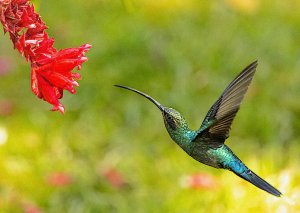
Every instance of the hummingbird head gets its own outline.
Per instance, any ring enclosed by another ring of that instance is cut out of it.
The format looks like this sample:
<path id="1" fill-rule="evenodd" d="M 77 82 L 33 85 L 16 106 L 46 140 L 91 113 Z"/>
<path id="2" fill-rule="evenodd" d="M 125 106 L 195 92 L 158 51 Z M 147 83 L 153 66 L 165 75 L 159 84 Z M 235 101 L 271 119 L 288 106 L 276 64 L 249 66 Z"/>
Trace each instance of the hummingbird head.
<path id="1" fill-rule="evenodd" d="M 162 105 L 160 103 L 150 96 L 142 92 L 132 88 L 126 86 L 116 85 L 115 86 L 125 89 L 130 90 L 141 95 L 149 100 L 157 106 L 162 113 L 164 121 L 164 123 L 170 135 L 171 135 L 182 130 L 186 130 L 189 128 L 188 127 L 185 120 L 180 113 L 175 110 L 171 108 L 165 107 Z"/>
<path id="2" fill-rule="evenodd" d="M 175 131 L 177 131 L 181 129 L 187 129 L 188 126 L 187 125 L 185 120 L 181 114 L 177 111 L 175 109 L 171 108 L 164 107 L 164 109 L 162 112 L 163 117 L 165 125 L 169 133 L 171 133 Z"/>

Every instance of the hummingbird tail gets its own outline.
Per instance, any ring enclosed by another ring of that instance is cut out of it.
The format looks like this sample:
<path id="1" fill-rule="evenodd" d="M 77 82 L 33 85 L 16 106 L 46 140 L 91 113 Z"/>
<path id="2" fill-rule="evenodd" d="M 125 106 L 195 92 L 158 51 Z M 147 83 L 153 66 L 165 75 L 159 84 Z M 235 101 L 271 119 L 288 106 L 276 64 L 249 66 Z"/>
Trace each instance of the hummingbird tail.
<path id="1" fill-rule="evenodd" d="M 267 182 L 261 178 L 252 171 L 249 168 L 247 171 L 242 173 L 242 174 L 235 173 L 242 178 L 251 183 L 257 187 L 275 196 L 280 197 L 281 197 L 282 193 Z"/>
<path id="2" fill-rule="evenodd" d="M 223 155 L 228 158 L 222 163 L 220 168 L 228 169 L 229 170 L 233 172 L 240 177 L 256 186 L 257 187 L 275 196 L 280 197 L 282 196 L 282 193 L 267 182 L 257 175 L 246 166 L 226 145 L 223 145 Z"/>

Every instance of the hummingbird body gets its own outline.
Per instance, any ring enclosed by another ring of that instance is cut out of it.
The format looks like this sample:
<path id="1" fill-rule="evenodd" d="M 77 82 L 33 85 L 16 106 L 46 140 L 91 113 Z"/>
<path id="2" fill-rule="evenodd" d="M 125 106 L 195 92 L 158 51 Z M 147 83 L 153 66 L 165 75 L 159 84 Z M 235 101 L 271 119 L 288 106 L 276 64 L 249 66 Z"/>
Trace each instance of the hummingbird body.
<path id="1" fill-rule="evenodd" d="M 221 144 L 217 141 L 214 142 L 211 138 L 203 138 L 201 142 L 197 143 L 193 142 L 197 136 L 197 131 L 193 131 L 188 127 L 187 123 L 181 114 L 172 108 L 165 109 L 168 114 L 173 116 L 167 116 L 164 120 L 165 125 L 168 132 L 173 141 L 177 143 L 186 153 L 196 160 L 204 164 L 217 168 L 221 168 L 230 170 L 238 173 L 242 173 L 248 169 L 237 156 L 233 153 L 229 147 L 224 144 Z M 172 120 L 177 123 L 172 125 Z"/>
<path id="2" fill-rule="evenodd" d="M 174 130 L 168 123 L 168 119 L 164 120 L 166 128 L 170 136 L 173 140 L 175 142 L 189 155 L 197 161 L 212 167 L 217 168 L 227 169 L 236 173 L 241 174 L 249 170 L 241 160 L 233 153 L 229 147 L 224 144 L 221 144 L 217 142 L 214 143 L 210 138 L 203 139 L 200 143 L 195 143 L 193 142 L 197 136 L 197 132 L 190 129 L 182 116 L 177 112 L 173 109 L 169 108 L 167 113 L 173 113 L 174 118 L 176 113 L 177 113 L 177 117 L 181 124 L 181 128 Z"/>
<path id="3" fill-rule="evenodd" d="M 235 116 L 239 109 L 241 103 L 255 72 L 257 65 L 257 60 L 248 66 L 230 83 L 216 102 L 212 106 L 209 110 L 202 124 L 199 129 L 195 131 L 190 129 L 182 115 L 174 109 L 162 106 L 161 104 L 148 95 L 135 89 L 125 86 L 115 85 L 115 86 L 133 91 L 143 96 L 155 104 L 160 110 L 163 116 L 165 126 L 170 136 L 186 153 L 199 162 L 215 168 L 226 169 L 232 171 L 237 175 L 261 189 L 271 194 L 279 197 L 283 194 L 250 170 L 232 151 L 229 147 L 224 144 L 225 140 L 229 137 L 230 128 Z"/>

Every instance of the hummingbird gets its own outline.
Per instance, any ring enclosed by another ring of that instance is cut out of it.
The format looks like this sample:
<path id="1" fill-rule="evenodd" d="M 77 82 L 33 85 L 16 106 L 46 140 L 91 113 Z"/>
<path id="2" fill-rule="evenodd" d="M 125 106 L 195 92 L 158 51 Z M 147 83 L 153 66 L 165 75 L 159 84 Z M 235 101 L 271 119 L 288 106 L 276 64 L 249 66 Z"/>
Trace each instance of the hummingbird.
<path id="1" fill-rule="evenodd" d="M 166 129 L 172 139 L 189 155 L 197 161 L 212 167 L 220 169 L 226 169 L 234 173 L 238 176 L 259 188 L 277 197 L 281 197 L 282 193 L 274 187 L 257 175 L 244 164 L 224 142 L 228 138 L 232 123 L 240 107 L 240 105 L 255 73 L 258 64 L 256 60 L 246 67 L 226 88 L 221 95 L 208 111 L 199 129 L 197 130 L 191 130 L 183 116 L 179 112 L 172 108 L 166 107 L 147 94 L 130 87 L 119 85 L 114 85 L 114 86 L 129 90 L 139 94 L 152 102 L 161 111 Z"/>

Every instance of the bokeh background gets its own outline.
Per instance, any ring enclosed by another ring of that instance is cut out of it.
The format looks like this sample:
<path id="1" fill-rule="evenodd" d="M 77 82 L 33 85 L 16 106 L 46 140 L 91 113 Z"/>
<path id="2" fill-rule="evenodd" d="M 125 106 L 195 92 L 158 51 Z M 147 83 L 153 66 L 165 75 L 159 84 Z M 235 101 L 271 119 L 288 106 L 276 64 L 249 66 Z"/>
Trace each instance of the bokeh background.
<path id="1" fill-rule="evenodd" d="M 1 35 L 0 46 L 0 212 L 79 212 L 269 212 L 300 212 L 300 188 L 299 181 L 300 143 L 300 2 L 295 0 L 290 1 L 234 0 L 209 1 L 187 0 L 126 0 L 120 1 L 98 0 L 81 1 L 77 0 L 52 1 L 34 0 L 35 7 L 49 27 L 48 33 L 55 38 L 57 49 L 79 46 L 85 42 L 94 45 L 87 55 L 89 59 L 80 72 L 83 76 L 76 95 L 66 93 L 62 101 L 66 108 L 65 115 L 49 111 L 51 105 L 36 98 L 30 90 L 30 67 L 13 47 L 8 35 Z M 248 166 L 285 194 L 286 198 L 276 198 L 260 190 L 229 172 L 208 167 L 193 160 L 171 141 L 164 127 L 161 114 L 153 104 L 138 95 L 113 87 L 116 83 L 134 87 L 148 93 L 163 104 L 178 109 L 188 121 L 192 129 L 197 129 L 209 108 L 227 85 L 243 68 L 256 59 L 260 61 L 257 72 L 235 120 L 227 143 Z"/>

